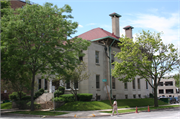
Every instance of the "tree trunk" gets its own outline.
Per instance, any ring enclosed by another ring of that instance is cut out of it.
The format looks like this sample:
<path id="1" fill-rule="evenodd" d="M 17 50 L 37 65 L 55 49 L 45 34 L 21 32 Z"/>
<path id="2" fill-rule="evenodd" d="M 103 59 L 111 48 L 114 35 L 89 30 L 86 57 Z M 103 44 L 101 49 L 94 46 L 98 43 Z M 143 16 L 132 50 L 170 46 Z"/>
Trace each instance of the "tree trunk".
<path id="1" fill-rule="evenodd" d="M 34 85 L 35 77 L 35 73 L 33 71 L 33 74 L 31 86 L 31 111 L 34 111 Z"/>
<path id="2" fill-rule="evenodd" d="M 158 103 L 157 92 L 157 86 L 154 86 L 154 107 L 158 107 Z"/>

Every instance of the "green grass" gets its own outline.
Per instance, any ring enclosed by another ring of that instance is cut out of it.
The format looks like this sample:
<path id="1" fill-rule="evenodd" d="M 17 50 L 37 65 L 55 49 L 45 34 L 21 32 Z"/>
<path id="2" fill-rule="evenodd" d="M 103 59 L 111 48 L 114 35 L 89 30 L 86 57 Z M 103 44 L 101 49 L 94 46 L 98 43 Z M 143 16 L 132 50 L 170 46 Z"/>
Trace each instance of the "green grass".
<path id="1" fill-rule="evenodd" d="M 5 102 L 7 103 L 2 103 L 1 105 L 1 109 L 12 109 L 12 102 Z"/>
<path id="2" fill-rule="evenodd" d="M 76 102 L 71 102 L 67 103 L 62 106 L 58 108 L 56 108 L 56 110 L 63 111 L 83 111 L 94 110 L 111 109 L 110 103 L 109 100 L 104 100 L 106 101 L 99 101 L 83 102 L 78 101 Z M 123 99 L 117 100 L 118 106 L 118 108 L 122 108 L 137 107 L 135 106 L 139 107 L 146 106 L 150 105 L 148 106 L 153 106 L 154 104 L 154 99 L 150 98 L 147 98 L 143 99 Z M 159 105 L 166 105 L 167 103 L 160 101 L 158 101 Z"/>
<path id="3" fill-rule="evenodd" d="M 20 114 L 24 114 L 37 115 L 46 115 L 53 116 L 57 115 L 68 114 L 65 112 L 60 112 L 46 111 L 16 111 L 14 112 L 8 112 L 11 113 Z"/>
<path id="4" fill-rule="evenodd" d="M 165 109 L 170 108 L 179 107 L 179 105 L 172 105 L 168 106 L 164 106 L 154 107 L 149 107 L 151 112 L 151 110 L 161 109 Z M 125 113 L 130 112 L 134 112 L 137 110 L 135 109 L 127 109 L 123 110 L 118 110 L 118 113 Z M 147 108 L 138 108 L 138 111 L 147 111 L 148 110 L 148 106 Z M 112 111 L 102 111 L 100 112 L 107 113 L 112 113 Z M 115 112 L 116 114 L 116 111 Z"/>

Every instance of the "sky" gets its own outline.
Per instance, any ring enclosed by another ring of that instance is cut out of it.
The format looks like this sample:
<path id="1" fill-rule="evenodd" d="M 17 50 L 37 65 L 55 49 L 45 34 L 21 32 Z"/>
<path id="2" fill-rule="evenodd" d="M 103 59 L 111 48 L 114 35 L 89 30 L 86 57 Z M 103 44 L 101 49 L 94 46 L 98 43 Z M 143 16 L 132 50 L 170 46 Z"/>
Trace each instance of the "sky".
<path id="1" fill-rule="evenodd" d="M 134 27 L 133 32 L 133 36 L 134 38 L 137 33 L 139 33 L 143 30 L 147 31 L 148 29 L 152 32 L 164 32 L 161 36 L 162 39 L 165 44 L 173 43 L 180 53 L 180 0 L 29 0 L 32 2 L 42 5 L 46 2 L 48 2 L 52 3 L 60 8 L 64 6 L 66 4 L 70 5 L 73 10 L 71 14 L 74 18 L 73 21 L 77 21 L 79 25 L 76 33 L 72 35 L 72 37 L 77 36 L 83 33 L 92 29 L 97 28 L 99 27 L 112 33 L 112 24 L 111 17 L 108 15 L 114 12 L 115 12 L 121 15 L 119 22 L 120 24 L 120 36 L 125 34 L 125 32 L 123 28 L 124 27 L 128 25 Z"/>

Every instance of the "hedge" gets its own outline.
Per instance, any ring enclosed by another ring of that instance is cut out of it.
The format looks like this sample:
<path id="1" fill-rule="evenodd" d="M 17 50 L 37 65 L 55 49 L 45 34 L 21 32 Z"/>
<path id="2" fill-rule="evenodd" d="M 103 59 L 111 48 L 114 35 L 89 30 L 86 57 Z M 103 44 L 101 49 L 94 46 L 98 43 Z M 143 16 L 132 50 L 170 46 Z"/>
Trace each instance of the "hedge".
<path id="1" fill-rule="evenodd" d="M 78 100 L 79 101 L 91 101 L 93 95 L 89 93 L 80 93 L 82 94 L 77 94 Z"/>
<path id="2" fill-rule="evenodd" d="M 73 94 L 62 94 L 64 95 L 59 96 L 63 98 L 64 102 L 71 102 L 75 101 L 75 98 Z"/>

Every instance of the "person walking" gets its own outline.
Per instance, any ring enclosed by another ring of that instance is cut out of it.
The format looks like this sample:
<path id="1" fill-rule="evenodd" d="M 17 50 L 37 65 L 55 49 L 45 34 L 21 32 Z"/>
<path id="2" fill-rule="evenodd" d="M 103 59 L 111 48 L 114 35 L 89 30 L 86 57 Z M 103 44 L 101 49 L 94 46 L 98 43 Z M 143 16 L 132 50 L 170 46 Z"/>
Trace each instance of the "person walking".
<path id="1" fill-rule="evenodd" d="M 112 106 L 113 106 L 113 108 L 112 115 L 110 116 L 114 116 L 114 111 L 116 110 L 117 115 L 119 115 L 118 112 L 117 102 L 115 98 Z"/>

